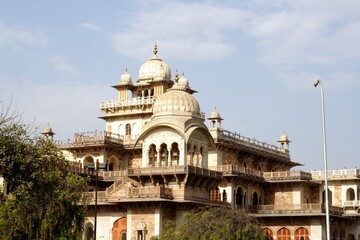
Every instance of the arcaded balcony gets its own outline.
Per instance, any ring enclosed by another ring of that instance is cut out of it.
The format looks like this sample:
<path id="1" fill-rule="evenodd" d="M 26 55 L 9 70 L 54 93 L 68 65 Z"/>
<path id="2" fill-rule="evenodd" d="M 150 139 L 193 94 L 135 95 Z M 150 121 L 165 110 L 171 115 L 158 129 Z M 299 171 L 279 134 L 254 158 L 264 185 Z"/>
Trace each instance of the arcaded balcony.
<path id="1" fill-rule="evenodd" d="M 263 174 L 263 178 L 267 181 L 276 181 L 297 180 L 311 180 L 311 174 L 306 172 L 300 171 L 281 171 L 279 172 L 264 172 Z"/>

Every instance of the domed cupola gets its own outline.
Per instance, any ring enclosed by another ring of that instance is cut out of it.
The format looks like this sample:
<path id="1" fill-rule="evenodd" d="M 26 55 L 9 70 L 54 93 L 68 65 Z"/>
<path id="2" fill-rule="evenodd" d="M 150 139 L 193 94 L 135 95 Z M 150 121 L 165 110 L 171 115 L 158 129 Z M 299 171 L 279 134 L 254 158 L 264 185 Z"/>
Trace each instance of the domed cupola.
<path id="1" fill-rule="evenodd" d="M 124 85 L 127 84 L 132 84 L 132 78 L 130 74 L 128 72 L 126 68 L 124 75 L 123 73 L 120 79 L 120 84 Z"/>
<path id="2" fill-rule="evenodd" d="M 139 78 L 138 82 L 143 81 L 154 81 L 166 80 L 170 80 L 171 78 L 171 71 L 169 66 L 157 56 L 157 52 L 158 52 L 157 48 L 157 44 L 155 42 L 154 49 L 154 56 L 140 67 L 139 74 Z"/>
<path id="3" fill-rule="evenodd" d="M 154 116 L 161 115 L 179 115 L 194 116 L 201 117 L 200 106 L 196 98 L 186 91 L 186 87 L 179 82 L 178 73 L 175 77 L 175 82 L 171 89 L 168 89 L 167 92 L 158 97 L 153 106 L 153 110 Z"/>

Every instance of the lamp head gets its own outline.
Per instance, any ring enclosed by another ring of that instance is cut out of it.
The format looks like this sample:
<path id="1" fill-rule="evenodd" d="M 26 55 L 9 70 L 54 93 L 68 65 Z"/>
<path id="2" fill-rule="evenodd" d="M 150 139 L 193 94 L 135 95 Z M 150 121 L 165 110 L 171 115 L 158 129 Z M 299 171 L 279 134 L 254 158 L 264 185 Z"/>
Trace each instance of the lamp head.
<path id="1" fill-rule="evenodd" d="M 316 80 L 314 83 L 314 87 L 317 87 L 318 85 L 321 81 L 320 79 Z"/>

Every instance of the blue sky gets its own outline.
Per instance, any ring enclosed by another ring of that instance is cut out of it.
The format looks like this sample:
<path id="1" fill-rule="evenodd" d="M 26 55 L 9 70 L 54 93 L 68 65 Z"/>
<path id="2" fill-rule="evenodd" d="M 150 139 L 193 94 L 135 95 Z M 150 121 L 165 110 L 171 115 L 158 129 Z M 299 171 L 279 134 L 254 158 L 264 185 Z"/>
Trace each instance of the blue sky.
<path id="1" fill-rule="evenodd" d="M 320 77 L 324 83 L 328 153 L 328 165 L 330 169 L 360 167 L 360 158 L 356 151 L 360 148 L 360 0 L 319 1 L 309 0 L 197 1 L 168 1 L 162 0 L 126 1 L 80 1 L 39 1 L 0 0 L 0 102 L 5 103 L 12 101 L 12 106 L 22 113 L 25 121 L 35 121 L 42 128 L 48 121 L 57 134 L 54 139 L 63 140 L 73 137 L 73 132 L 104 130 L 105 123 L 96 117 L 103 115 L 99 109 L 99 101 L 117 99 L 116 89 L 109 87 L 118 83 L 126 67 L 136 82 L 139 67 L 152 56 L 153 43 L 157 40 L 160 57 L 170 66 L 174 76 L 176 68 L 188 78 L 203 111 L 209 116 L 215 106 L 224 119 L 222 126 L 226 129 L 275 145 L 284 130 L 291 140 L 290 151 L 292 160 L 303 164 L 302 170 L 323 169 L 320 89 L 314 88 L 313 82 Z"/>

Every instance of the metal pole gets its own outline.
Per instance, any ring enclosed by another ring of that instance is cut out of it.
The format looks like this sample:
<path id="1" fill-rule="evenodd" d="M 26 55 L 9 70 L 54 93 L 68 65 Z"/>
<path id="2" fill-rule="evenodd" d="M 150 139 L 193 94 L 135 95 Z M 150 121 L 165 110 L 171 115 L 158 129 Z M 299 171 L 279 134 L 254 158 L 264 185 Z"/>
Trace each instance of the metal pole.
<path id="1" fill-rule="evenodd" d="M 95 168 L 96 174 L 96 178 L 95 195 L 95 201 L 94 218 L 94 240 L 96 240 L 97 234 L 97 203 L 98 187 L 98 169 L 99 163 L 98 165 L 98 161 L 97 159 L 96 166 L 96 170 Z"/>
<path id="2" fill-rule="evenodd" d="M 322 112 L 322 123 L 323 143 L 323 149 L 324 165 L 325 191 L 325 201 L 326 221 L 326 234 L 327 240 L 330 240 L 330 227 L 329 208 L 328 185 L 328 181 L 327 162 L 327 157 L 326 138 L 325 118 L 324 95 L 323 90 L 323 85 L 321 80 L 317 80 L 314 84 L 315 87 L 320 84 L 321 100 L 322 106 L 321 104 Z"/>

